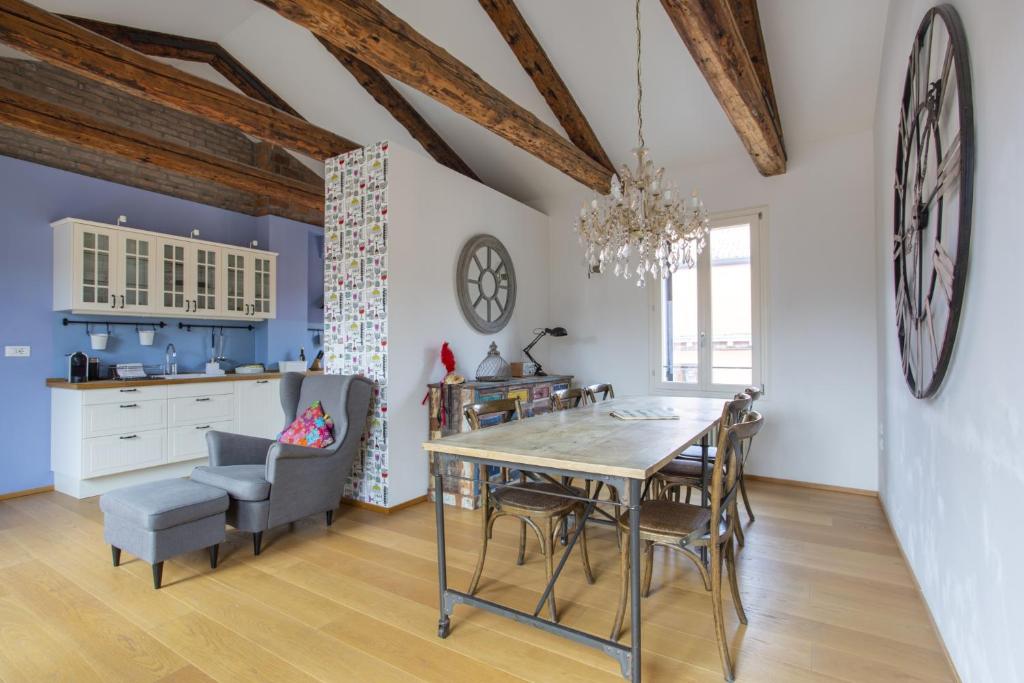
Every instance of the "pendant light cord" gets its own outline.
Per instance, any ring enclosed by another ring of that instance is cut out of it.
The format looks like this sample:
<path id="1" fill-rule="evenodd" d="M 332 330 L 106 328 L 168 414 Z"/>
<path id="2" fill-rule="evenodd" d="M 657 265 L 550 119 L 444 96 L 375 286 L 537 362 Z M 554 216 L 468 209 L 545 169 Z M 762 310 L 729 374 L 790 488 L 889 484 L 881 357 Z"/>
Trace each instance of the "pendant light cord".
<path id="1" fill-rule="evenodd" d="M 636 0 L 635 7 L 636 37 L 636 67 L 637 89 L 637 105 L 638 133 L 639 147 L 645 147 L 645 142 L 643 132 L 643 120 L 642 103 L 643 93 L 641 73 L 641 38 L 640 15 L 640 0 Z"/>

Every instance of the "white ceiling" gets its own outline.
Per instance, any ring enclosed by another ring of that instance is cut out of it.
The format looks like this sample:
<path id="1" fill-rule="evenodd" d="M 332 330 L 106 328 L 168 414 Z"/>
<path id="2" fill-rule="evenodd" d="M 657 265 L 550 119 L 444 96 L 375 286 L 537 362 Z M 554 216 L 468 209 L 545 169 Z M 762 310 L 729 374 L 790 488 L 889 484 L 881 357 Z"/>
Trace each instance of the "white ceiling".
<path id="1" fill-rule="evenodd" d="M 252 0 L 47 0 L 36 1 L 47 10 L 217 41 L 310 121 L 363 144 L 386 138 L 422 152 L 418 144 L 361 87 L 308 32 Z M 871 127 L 888 0 L 760 0 L 759 9 L 790 158 L 815 141 Z M 615 164 L 628 160 L 636 143 L 633 8 L 630 0 L 518 0 L 518 6 L 576 99 Z M 644 44 L 645 136 L 657 164 L 680 166 L 744 153 L 739 140 L 657 0 L 642 0 Z M 476 0 L 382 0 L 387 7 L 480 74 L 488 82 L 561 132 L 558 122 Z M 395 84 L 486 184 L 532 205 L 550 196 L 579 190 L 577 183 L 495 135 L 406 86 Z M 193 65 L 189 70 L 206 77 L 213 73 L 207 66 Z"/>

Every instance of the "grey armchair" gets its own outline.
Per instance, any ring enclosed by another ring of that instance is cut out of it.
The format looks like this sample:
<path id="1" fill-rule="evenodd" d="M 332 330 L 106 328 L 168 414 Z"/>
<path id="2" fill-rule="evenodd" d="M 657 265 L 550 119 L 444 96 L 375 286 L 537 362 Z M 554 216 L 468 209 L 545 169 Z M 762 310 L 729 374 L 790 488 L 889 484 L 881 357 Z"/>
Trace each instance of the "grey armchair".
<path id="1" fill-rule="evenodd" d="M 372 383 L 362 376 L 324 375 L 305 375 L 301 373 L 286 373 L 281 379 L 280 396 L 287 426 L 314 401 L 319 400 L 324 410 L 334 421 L 334 443 L 327 448 L 312 448 L 280 443 L 273 440 L 216 431 L 207 432 L 210 465 L 193 468 L 191 480 L 226 490 L 230 498 L 226 522 L 237 529 L 253 533 L 254 554 L 260 555 L 263 531 L 317 513 L 325 513 L 327 525 L 331 524 L 353 461 L 358 453 L 365 428 L 373 389 Z"/>

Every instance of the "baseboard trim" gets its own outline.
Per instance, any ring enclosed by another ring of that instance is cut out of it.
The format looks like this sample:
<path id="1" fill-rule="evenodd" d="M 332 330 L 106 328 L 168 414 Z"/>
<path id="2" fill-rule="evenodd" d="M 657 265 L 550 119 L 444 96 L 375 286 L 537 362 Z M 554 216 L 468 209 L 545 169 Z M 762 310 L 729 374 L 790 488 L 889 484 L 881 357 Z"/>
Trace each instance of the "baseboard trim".
<path id="1" fill-rule="evenodd" d="M 350 506 L 383 514 L 390 514 L 426 501 L 428 499 L 427 494 L 419 497 L 406 501 L 395 506 L 387 507 L 347 498 L 342 498 L 341 503 Z"/>
<path id="2" fill-rule="evenodd" d="M 924 594 L 917 577 L 903 547 L 902 543 L 893 526 L 883 499 L 879 496 L 879 503 L 888 526 L 897 544 L 901 557 L 911 576 L 913 583 L 925 606 L 929 620 L 941 646 L 948 665 L 957 683 L 963 683 L 940 630 L 934 617 L 931 607 L 925 598 Z"/>
<path id="3" fill-rule="evenodd" d="M 863 496 L 877 498 L 879 497 L 878 492 L 873 490 L 839 486 L 779 478 L 770 477 L 750 474 L 744 474 L 747 480 L 764 482 L 825 491 L 844 493 Z"/>
<path id="4" fill-rule="evenodd" d="M 2 494 L 0 494 L 0 501 L 12 499 L 37 494 L 51 492 L 55 489 L 53 485 L 45 486 Z"/>

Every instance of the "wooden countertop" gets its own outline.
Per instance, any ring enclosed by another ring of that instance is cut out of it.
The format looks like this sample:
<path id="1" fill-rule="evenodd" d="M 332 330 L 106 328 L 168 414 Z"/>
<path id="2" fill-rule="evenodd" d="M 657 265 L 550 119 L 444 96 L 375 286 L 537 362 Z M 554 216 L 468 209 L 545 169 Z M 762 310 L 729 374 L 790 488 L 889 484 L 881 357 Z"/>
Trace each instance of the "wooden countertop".
<path id="1" fill-rule="evenodd" d="M 656 396 L 639 396 L 613 399 L 582 407 L 553 412 L 470 432 L 465 432 L 421 443 L 425 451 L 475 458 L 496 463 L 508 463 L 570 471 L 642 479 L 648 477 L 683 450 L 696 443 L 718 423 L 723 405 L 723 399 Z M 610 415 L 615 409 L 670 409 L 680 415 L 679 420 L 621 420 Z"/>
<path id="2" fill-rule="evenodd" d="M 220 376 L 211 376 L 170 379 L 149 378 L 141 380 L 101 380 L 78 383 L 70 383 L 62 378 L 47 378 L 46 386 L 53 389 L 86 390 L 167 385 L 176 384 L 245 381 L 277 379 L 283 375 L 279 372 L 267 372 L 256 374 L 227 374 Z M 306 374 L 322 374 L 322 371 L 311 372 L 307 370 Z"/>

